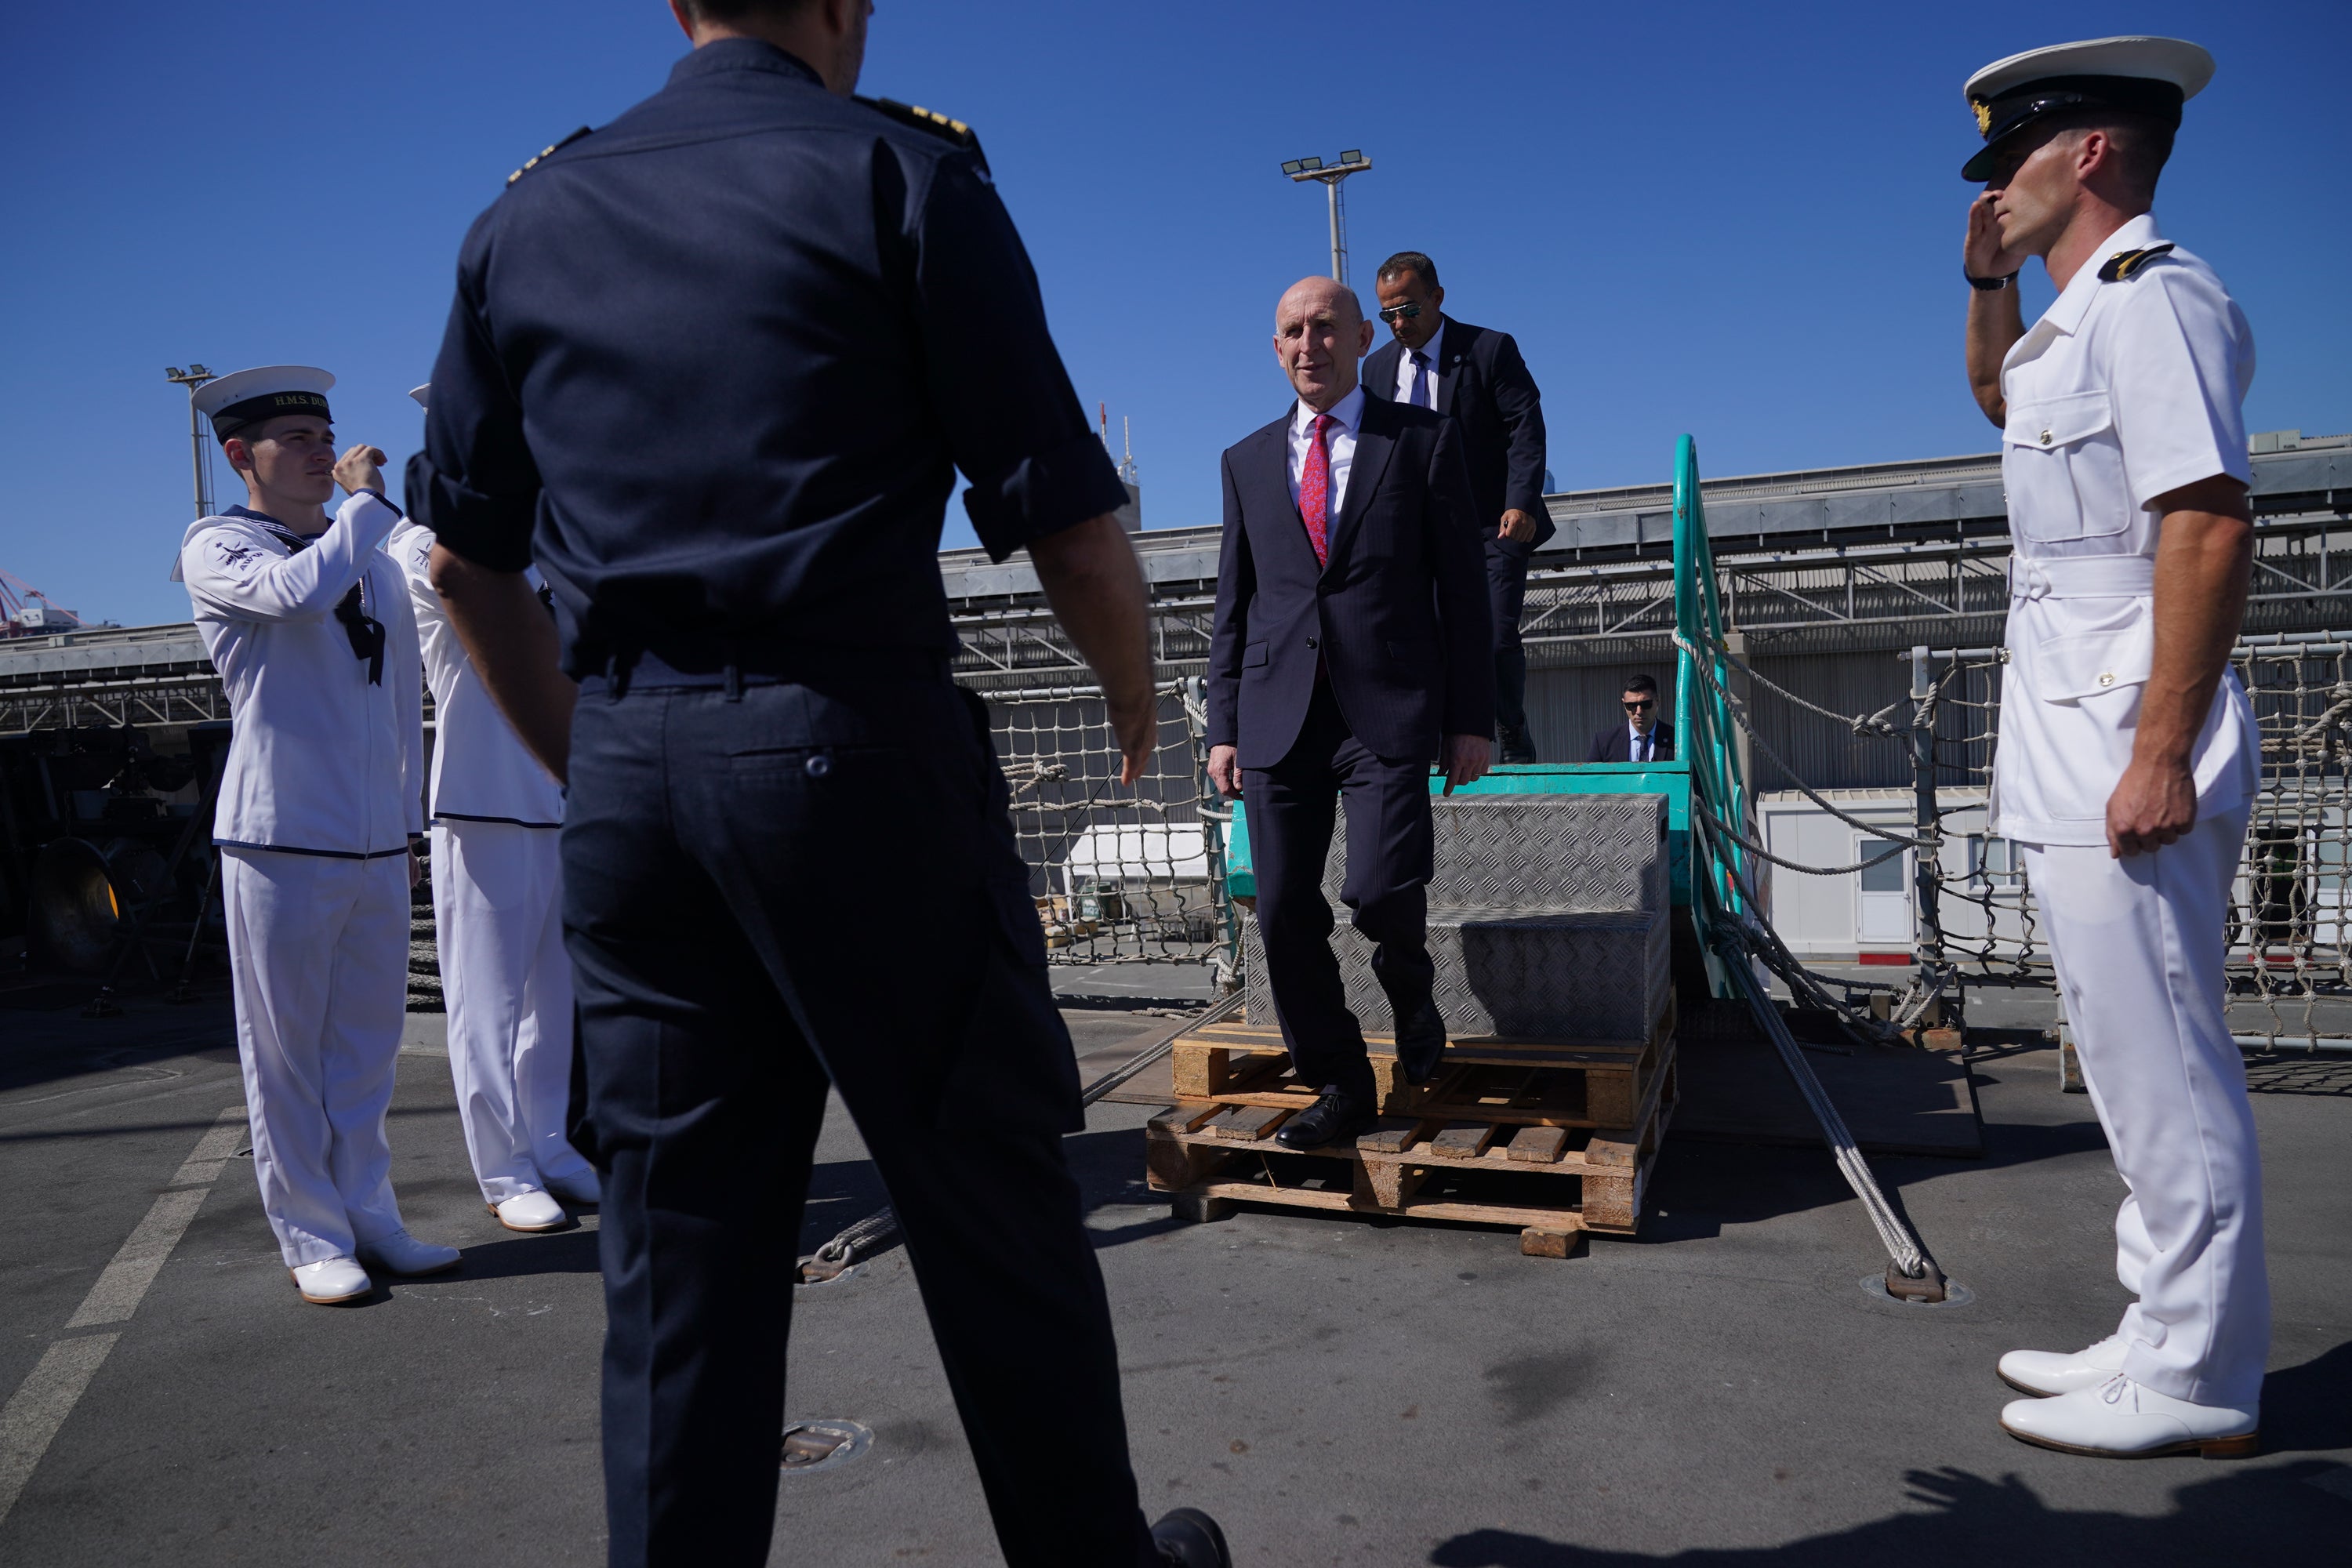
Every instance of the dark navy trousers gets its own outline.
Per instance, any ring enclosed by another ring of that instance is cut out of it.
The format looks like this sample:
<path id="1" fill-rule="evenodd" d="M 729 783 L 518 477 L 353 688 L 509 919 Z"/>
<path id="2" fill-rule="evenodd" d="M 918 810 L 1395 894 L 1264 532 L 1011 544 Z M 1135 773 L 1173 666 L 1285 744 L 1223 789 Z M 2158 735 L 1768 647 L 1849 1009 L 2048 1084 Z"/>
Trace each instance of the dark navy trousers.
<path id="1" fill-rule="evenodd" d="M 1347 860 L 1341 896 L 1356 929 L 1374 943 L 1373 968 L 1397 1020 L 1409 1018 L 1431 999 L 1434 967 L 1425 947 L 1426 887 L 1433 872 L 1433 828 L 1428 792 L 1430 760 L 1380 758 L 1352 735 L 1327 681 L 1319 679 L 1300 736 L 1282 762 L 1270 768 L 1244 770 L 1244 798 L 1257 896 L 1256 914 L 1269 982 L 1285 1040 L 1299 1079 L 1319 1090 L 1337 1089 L 1370 1107 L 1375 1088 L 1360 1022 L 1349 1008 L 1330 935 L 1336 921 L 1321 883 L 1339 807 L 1345 803 Z"/>
<path id="2" fill-rule="evenodd" d="M 765 1564 L 775 1519 L 789 1315 L 803 1212 L 828 1080 L 840 1090 L 888 1189 L 1008 1563 L 1124 1565 L 1153 1562 L 1130 1468 L 1108 1306 L 1059 1138 L 1082 1123 L 1073 1051 L 1045 982 L 1043 942 L 980 705 L 936 669 L 927 676 L 856 676 L 698 689 L 584 682 L 574 724 L 563 854 L 566 937 L 578 981 L 586 1130 L 604 1173 L 601 1246 L 608 1318 L 603 1379 L 604 1455 L 613 1565 Z M 790 1560 L 828 1561 L 814 1542 Z"/>
<path id="3" fill-rule="evenodd" d="M 1519 626 L 1533 543 L 1489 538 L 1485 547 L 1490 610 L 1495 628 L 1496 720 L 1501 728 L 1524 731 L 1528 725 L 1525 705 L 1527 661 Z"/>

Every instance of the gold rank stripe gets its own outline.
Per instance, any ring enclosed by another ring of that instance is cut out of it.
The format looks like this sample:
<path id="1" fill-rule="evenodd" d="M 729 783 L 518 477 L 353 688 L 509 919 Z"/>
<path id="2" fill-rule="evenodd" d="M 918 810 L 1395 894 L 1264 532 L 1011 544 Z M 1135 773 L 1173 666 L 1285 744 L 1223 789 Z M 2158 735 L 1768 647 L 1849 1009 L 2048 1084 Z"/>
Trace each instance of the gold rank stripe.
<path id="1" fill-rule="evenodd" d="M 919 106 L 911 106 L 914 113 L 923 116 L 940 125 L 946 126 L 960 135 L 969 135 L 971 130 L 967 123 Z"/>
<path id="2" fill-rule="evenodd" d="M 2171 251 L 2175 247 L 2169 242 L 2154 247 L 2120 252 L 2114 255 L 2099 269 L 2098 276 L 2102 281 L 2128 281 L 2148 262 Z"/>
<path id="3" fill-rule="evenodd" d="M 510 174 L 505 184 L 511 185 L 545 159 L 562 148 L 591 133 L 592 127 L 583 126 L 565 137 L 543 149 Z"/>

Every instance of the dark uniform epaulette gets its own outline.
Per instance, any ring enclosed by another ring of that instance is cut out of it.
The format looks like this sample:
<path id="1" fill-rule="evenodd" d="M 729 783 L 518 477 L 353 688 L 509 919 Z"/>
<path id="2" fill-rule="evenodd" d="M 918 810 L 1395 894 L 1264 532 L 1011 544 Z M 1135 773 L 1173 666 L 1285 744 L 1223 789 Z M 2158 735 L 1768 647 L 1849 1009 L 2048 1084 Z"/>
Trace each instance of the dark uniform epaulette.
<path id="1" fill-rule="evenodd" d="M 975 155 L 983 169 L 987 166 L 977 135 L 968 124 L 935 111 L 885 98 L 867 98 L 861 96 L 856 100 L 901 122 L 938 136 Z"/>
<path id="2" fill-rule="evenodd" d="M 529 160 L 509 175 L 507 184 L 510 185 L 552 153 L 591 133 L 592 127 L 582 126 Z"/>
<path id="3" fill-rule="evenodd" d="M 2129 281 L 2147 262 L 2174 249 L 2174 244 L 2165 243 L 2145 248 L 2124 251 L 2112 256 L 2100 268 L 2097 275 L 2103 282 Z"/>

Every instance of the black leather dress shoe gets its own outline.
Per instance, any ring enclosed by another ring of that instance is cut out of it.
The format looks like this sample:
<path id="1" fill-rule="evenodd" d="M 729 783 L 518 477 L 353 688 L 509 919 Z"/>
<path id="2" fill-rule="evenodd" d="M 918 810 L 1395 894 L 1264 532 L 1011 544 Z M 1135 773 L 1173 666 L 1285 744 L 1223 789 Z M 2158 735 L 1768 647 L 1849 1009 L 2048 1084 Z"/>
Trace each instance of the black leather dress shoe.
<path id="1" fill-rule="evenodd" d="M 1435 1074 L 1447 1043 L 1444 1020 L 1433 1001 L 1429 1001 L 1409 1019 L 1399 1023 L 1396 1037 L 1398 1063 L 1407 1083 L 1417 1086 L 1426 1083 Z"/>
<path id="2" fill-rule="evenodd" d="M 1167 1568 L 1231 1568 L 1232 1559 L 1222 1531 L 1212 1517 L 1197 1509 L 1187 1507 L 1172 1510 L 1151 1526 L 1151 1537 Z"/>
<path id="3" fill-rule="evenodd" d="M 1300 1151 L 1315 1149 L 1334 1142 L 1352 1140 L 1370 1129 L 1375 1119 L 1370 1108 L 1338 1092 L 1325 1092 L 1309 1108 L 1286 1121 L 1276 1134 L 1276 1141 L 1285 1148 Z"/>
<path id="4" fill-rule="evenodd" d="M 1499 744 L 1497 760 L 1504 764 L 1526 764 L 1538 763 L 1538 758 L 1528 730 L 1498 725 Z"/>

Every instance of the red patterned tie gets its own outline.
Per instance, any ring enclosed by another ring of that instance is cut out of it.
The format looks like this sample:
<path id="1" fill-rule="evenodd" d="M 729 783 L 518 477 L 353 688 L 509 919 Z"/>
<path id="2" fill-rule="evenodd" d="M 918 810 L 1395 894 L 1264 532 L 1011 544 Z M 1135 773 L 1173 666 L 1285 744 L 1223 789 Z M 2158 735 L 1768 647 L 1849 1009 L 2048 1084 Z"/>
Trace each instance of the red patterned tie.
<path id="1" fill-rule="evenodd" d="M 1299 506 L 1311 545 L 1320 565 L 1328 563 L 1328 540 L 1329 468 L 1327 432 L 1337 422 L 1334 416 L 1324 413 L 1313 420 L 1311 443 L 1304 463 L 1300 483 Z"/>

